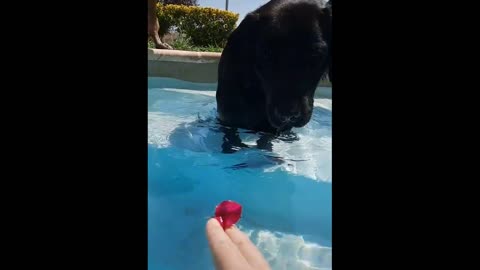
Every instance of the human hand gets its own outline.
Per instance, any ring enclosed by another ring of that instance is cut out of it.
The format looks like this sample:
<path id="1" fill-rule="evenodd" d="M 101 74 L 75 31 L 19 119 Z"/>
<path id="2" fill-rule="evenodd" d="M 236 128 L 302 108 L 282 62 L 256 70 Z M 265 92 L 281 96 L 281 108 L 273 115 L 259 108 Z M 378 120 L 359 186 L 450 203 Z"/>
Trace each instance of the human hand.
<path id="1" fill-rule="evenodd" d="M 212 253 L 215 265 L 217 270 L 270 270 L 268 263 L 260 252 L 247 236 L 234 225 L 224 230 L 217 219 L 212 218 L 208 220 L 206 227 L 206 234 L 210 249 Z"/>

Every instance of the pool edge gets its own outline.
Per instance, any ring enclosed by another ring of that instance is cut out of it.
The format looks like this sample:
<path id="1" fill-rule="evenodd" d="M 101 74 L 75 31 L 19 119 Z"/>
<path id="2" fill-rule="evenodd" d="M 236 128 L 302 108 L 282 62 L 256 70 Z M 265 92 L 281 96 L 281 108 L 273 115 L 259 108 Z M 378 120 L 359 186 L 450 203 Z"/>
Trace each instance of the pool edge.
<path id="1" fill-rule="evenodd" d="M 167 77 L 189 82 L 198 83 L 216 83 L 217 81 L 218 64 L 222 53 L 208 52 L 202 52 L 175 50 L 153 49 L 148 47 L 148 77 Z M 331 83 L 328 79 L 320 81 L 318 87 L 332 87 Z"/>

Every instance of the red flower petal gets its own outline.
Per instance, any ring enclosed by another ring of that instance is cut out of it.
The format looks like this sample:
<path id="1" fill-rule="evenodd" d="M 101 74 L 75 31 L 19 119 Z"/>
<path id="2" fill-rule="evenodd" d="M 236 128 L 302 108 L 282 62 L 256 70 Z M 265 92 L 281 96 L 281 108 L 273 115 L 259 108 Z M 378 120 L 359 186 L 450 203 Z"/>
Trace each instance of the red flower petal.
<path id="1" fill-rule="evenodd" d="M 215 213 L 215 218 L 219 221 L 222 226 L 224 230 L 230 227 L 238 222 L 241 216 L 242 208 L 240 204 L 230 200 L 229 200 L 221 202 L 219 205 L 216 206 Z"/>

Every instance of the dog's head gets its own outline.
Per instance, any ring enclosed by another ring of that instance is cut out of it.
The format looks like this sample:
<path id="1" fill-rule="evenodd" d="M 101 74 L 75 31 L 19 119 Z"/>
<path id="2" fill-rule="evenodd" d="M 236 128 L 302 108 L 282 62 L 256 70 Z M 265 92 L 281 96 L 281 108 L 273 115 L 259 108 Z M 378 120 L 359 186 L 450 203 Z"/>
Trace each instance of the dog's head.
<path id="1" fill-rule="evenodd" d="M 331 34 L 331 6 L 321 7 L 317 1 L 291 1 L 282 6 L 276 6 L 270 10 L 266 14 L 261 12 L 249 14 L 246 19 L 250 21 L 250 29 L 255 29 L 254 52 L 253 68 L 264 90 L 268 119 L 271 125 L 280 131 L 289 129 L 293 127 L 302 127 L 309 122 L 312 114 L 314 94 L 320 79 L 326 75 L 330 66 Z"/>

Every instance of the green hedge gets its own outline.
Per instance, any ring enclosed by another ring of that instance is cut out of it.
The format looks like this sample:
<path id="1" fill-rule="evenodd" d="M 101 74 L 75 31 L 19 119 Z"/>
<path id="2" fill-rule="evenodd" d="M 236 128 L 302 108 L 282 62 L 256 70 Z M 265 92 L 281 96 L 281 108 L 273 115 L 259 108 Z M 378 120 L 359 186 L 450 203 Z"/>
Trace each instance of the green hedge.
<path id="1" fill-rule="evenodd" d="M 157 13 L 160 25 L 160 35 L 162 36 L 176 28 L 178 32 L 186 35 L 193 45 L 198 46 L 211 46 L 224 47 L 228 37 L 235 28 L 240 14 L 238 14 L 218 9 L 205 7 L 176 5 L 167 5 L 157 4 Z"/>

